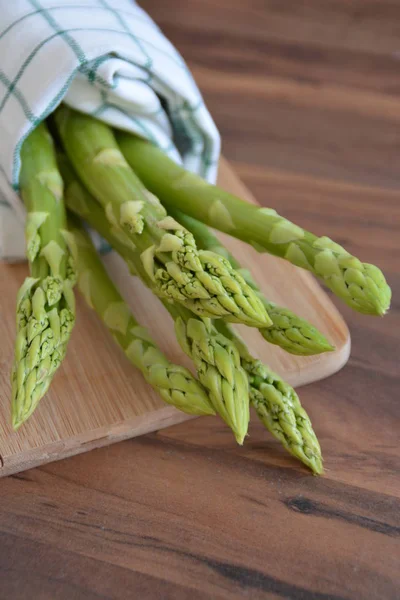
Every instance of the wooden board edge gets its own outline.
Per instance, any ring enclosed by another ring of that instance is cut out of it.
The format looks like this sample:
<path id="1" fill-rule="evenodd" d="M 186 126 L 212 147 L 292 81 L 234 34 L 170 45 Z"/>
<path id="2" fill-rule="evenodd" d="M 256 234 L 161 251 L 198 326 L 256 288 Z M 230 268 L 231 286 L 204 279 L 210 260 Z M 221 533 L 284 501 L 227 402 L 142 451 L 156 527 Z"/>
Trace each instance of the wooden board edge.
<path id="1" fill-rule="evenodd" d="M 34 450 L 30 449 L 15 456 L 0 456 L 0 478 L 11 475 L 53 462 L 77 455 L 85 452 L 166 428 L 197 417 L 179 411 L 171 406 L 166 406 L 147 414 L 105 427 L 94 429 L 78 436 L 71 437 L 67 442 L 61 441 L 44 445 Z"/>
<path id="2" fill-rule="evenodd" d="M 346 364 L 350 356 L 351 348 L 351 339 L 349 334 L 343 346 L 331 353 L 326 353 L 319 366 L 319 372 L 317 377 L 310 371 L 315 369 L 315 365 L 310 366 L 310 368 L 304 366 L 300 369 L 293 372 L 288 371 L 284 378 L 296 388 L 311 384 L 331 376 L 341 370 Z"/>

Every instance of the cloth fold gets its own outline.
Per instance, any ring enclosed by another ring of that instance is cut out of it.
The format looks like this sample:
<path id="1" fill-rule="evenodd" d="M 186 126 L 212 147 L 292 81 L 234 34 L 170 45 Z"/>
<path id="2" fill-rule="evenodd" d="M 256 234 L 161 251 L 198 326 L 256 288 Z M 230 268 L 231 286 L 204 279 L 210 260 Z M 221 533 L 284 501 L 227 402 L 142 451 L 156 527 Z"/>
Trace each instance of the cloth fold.
<path id="1" fill-rule="evenodd" d="M 131 131 L 154 142 L 172 158 L 211 182 L 215 182 L 220 150 L 219 134 L 190 72 L 183 59 L 148 15 L 132 0 L 14 0 L 2 3 L 0 18 L 0 258 L 14 259 L 24 258 L 24 210 L 17 193 L 20 164 L 20 148 L 27 135 L 63 101 L 71 107 L 96 117 L 116 127 Z"/>

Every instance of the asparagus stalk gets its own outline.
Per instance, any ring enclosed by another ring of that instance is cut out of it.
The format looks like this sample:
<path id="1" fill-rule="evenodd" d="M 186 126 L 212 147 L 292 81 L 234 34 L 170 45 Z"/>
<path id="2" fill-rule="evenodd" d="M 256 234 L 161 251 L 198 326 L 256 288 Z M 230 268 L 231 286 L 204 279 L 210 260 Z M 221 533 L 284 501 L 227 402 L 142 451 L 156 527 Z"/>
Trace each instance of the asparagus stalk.
<path id="1" fill-rule="evenodd" d="M 69 217 L 68 230 L 62 232 L 75 261 L 78 274 L 78 285 L 88 305 L 93 308 L 110 331 L 115 341 L 122 349 L 129 360 L 141 371 L 145 378 L 161 396 L 165 402 L 189 414 L 198 415 L 211 415 L 215 413 L 209 401 L 205 390 L 186 368 L 171 363 L 151 338 L 148 331 L 139 324 L 109 277 L 89 237 L 77 219 Z"/>
<path id="2" fill-rule="evenodd" d="M 225 336 L 216 330 L 210 319 L 195 317 L 186 309 L 174 303 L 163 302 L 165 306 L 170 313 L 175 322 L 175 330 L 178 341 L 182 349 L 193 361 L 200 381 L 208 391 L 210 400 L 215 410 L 232 430 L 238 443 L 242 444 L 247 433 L 250 418 L 249 409 L 249 388 L 246 374 L 242 366 L 239 353 L 235 345 Z"/>
<path id="3" fill-rule="evenodd" d="M 196 316 L 183 306 L 163 299 L 164 305 L 174 319 L 177 338 L 183 350 L 193 361 L 200 381 L 208 392 L 210 401 L 214 409 L 231 428 L 238 443 L 242 443 L 247 432 L 249 420 L 249 401 L 247 377 L 240 363 L 240 356 L 234 344 L 216 331 L 209 319 Z M 126 262 L 132 274 L 138 275 L 148 287 L 152 288 L 152 283 L 143 266 L 136 248 L 131 245 L 129 239 L 115 233 L 107 220 L 103 209 L 77 179 L 75 174 L 63 158 L 59 163 L 65 184 L 65 200 L 69 209 L 85 220 L 107 240 Z"/>
<path id="4" fill-rule="evenodd" d="M 171 213 L 182 225 L 192 232 L 199 248 L 211 251 L 225 257 L 230 262 L 231 266 L 241 274 L 250 287 L 258 294 L 266 309 L 272 321 L 272 326 L 259 329 L 264 338 L 268 342 L 279 346 L 286 351 L 292 354 L 307 356 L 321 353 L 333 350 L 333 348 L 322 334 L 308 322 L 296 315 L 287 308 L 281 307 L 270 301 L 263 295 L 250 273 L 247 269 L 242 268 L 240 264 L 206 225 L 178 211 L 173 209 Z"/>
<path id="5" fill-rule="evenodd" d="M 376 266 L 362 262 L 328 237 L 318 237 L 280 216 L 273 209 L 261 208 L 250 204 L 216 186 L 210 185 L 198 176 L 185 170 L 170 159 L 160 150 L 150 143 L 125 132 L 117 132 L 117 141 L 127 161 L 149 190 L 158 196 L 164 205 L 175 208 L 206 224 L 247 242 L 261 252 L 267 252 L 285 259 L 297 266 L 308 270 L 318 277 L 339 297 L 354 309 L 364 314 L 383 315 L 390 307 L 391 291 L 382 273 Z"/>
<path id="6" fill-rule="evenodd" d="M 240 322 L 252 326 L 268 326 L 271 322 L 261 301 L 239 274 L 234 271 L 228 261 L 210 252 L 197 250 L 192 234 L 170 217 L 146 190 L 127 163 L 120 151 L 110 127 L 86 115 L 81 114 L 62 106 L 56 113 L 55 120 L 65 149 L 75 169 L 87 188 L 104 208 L 107 218 L 115 231 L 128 238 L 141 254 L 141 260 L 159 296 L 179 302 L 200 316 L 216 318 L 223 317 L 234 322 Z"/>
<path id="7" fill-rule="evenodd" d="M 57 168 L 52 139 L 45 126 L 41 123 L 26 140 L 21 149 L 20 191 L 27 210 L 26 231 L 26 249 L 31 276 L 26 279 L 19 291 L 17 298 L 17 332 L 14 363 L 12 371 L 12 422 L 15 430 L 29 418 L 48 389 L 52 379 L 65 354 L 67 345 L 75 320 L 75 307 L 72 287 L 75 282 L 74 266 L 60 230 L 65 226 L 65 212 L 62 180 Z"/>
<path id="8" fill-rule="evenodd" d="M 234 342 L 241 357 L 241 363 L 247 374 L 250 388 L 250 400 L 259 418 L 264 425 L 282 444 L 288 451 L 311 469 L 316 474 L 323 473 L 322 459 L 320 446 L 312 427 L 311 422 L 306 412 L 302 407 L 299 399 L 294 389 L 260 361 L 251 356 L 245 343 L 235 331 L 227 324 L 221 320 L 215 323 L 216 328 L 227 338 Z"/>

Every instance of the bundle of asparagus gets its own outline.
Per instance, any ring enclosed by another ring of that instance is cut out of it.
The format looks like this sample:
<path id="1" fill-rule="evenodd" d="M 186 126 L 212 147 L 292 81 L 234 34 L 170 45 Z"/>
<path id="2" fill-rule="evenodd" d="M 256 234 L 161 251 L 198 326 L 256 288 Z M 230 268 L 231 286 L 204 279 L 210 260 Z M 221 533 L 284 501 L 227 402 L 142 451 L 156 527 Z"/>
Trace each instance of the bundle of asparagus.
<path id="1" fill-rule="evenodd" d="M 123 351 L 166 402 L 192 415 L 219 415 L 231 429 L 238 443 L 242 444 L 248 430 L 250 403 L 266 428 L 296 457 L 317 474 L 322 473 L 322 455 L 313 427 L 294 389 L 253 356 L 230 323 L 239 323 L 258 328 L 266 341 L 290 353 L 305 356 L 333 350 L 327 339 L 308 322 L 265 298 L 254 280 L 209 229 L 208 225 L 248 242 L 258 250 L 280 256 L 322 278 L 326 285 L 354 309 L 366 314 L 383 315 L 390 305 L 390 289 L 378 268 L 361 262 L 327 237 L 319 238 L 279 216 L 274 210 L 254 207 L 179 167 L 148 142 L 124 132 L 114 132 L 106 125 L 61 105 L 52 123 L 60 147 L 56 157 L 49 131 L 41 124 L 26 141 L 22 153 L 21 194 L 28 211 L 26 236 L 31 275 L 22 286 L 17 301 L 17 328 L 16 357 L 13 372 L 13 423 L 16 428 L 33 412 L 64 355 L 74 318 L 73 285 L 75 281 L 90 307 L 94 308 Z M 171 364 L 139 324 L 107 274 L 82 224 L 81 219 L 99 233 L 125 261 L 133 275 L 139 277 L 166 307 L 174 322 L 176 337 L 184 352 L 192 359 L 198 380 L 186 368 Z M 66 209 L 71 211 L 67 224 Z"/>

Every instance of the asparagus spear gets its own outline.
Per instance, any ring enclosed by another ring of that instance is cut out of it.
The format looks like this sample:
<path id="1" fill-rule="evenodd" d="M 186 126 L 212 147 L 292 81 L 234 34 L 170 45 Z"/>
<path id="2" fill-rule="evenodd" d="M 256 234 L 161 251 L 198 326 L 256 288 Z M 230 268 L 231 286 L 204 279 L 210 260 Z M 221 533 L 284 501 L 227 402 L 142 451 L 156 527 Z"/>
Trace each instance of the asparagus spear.
<path id="1" fill-rule="evenodd" d="M 89 237 L 77 219 L 70 216 L 67 229 L 62 232 L 75 261 L 78 274 L 78 285 L 89 306 L 94 309 L 113 335 L 116 342 L 122 349 L 130 361 L 141 371 L 145 378 L 159 393 L 165 402 L 189 414 L 200 415 L 216 414 L 209 401 L 205 390 L 186 368 L 171 363 L 163 353 L 159 350 L 146 329 L 139 324 L 109 277 Z"/>
<path id="2" fill-rule="evenodd" d="M 125 160 L 118 147 L 111 129 L 106 125 L 86 115 L 80 114 L 62 106 L 56 113 L 56 122 L 60 136 L 73 166 L 88 189 L 103 207 L 109 221 L 115 230 L 128 237 L 141 254 L 141 259 L 158 295 L 181 303 L 200 316 L 219 317 L 253 326 L 268 326 L 271 322 L 261 301 L 239 274 L 234 271 L 228 261 L 210 252 L 198 251 L 192 234 L 165 213 L 160 204 L 147 194 L 145 189 Z"/>
<path id="3" fill-rule="evenodd" d="M 210 401 L 214 409 L 231 428 L 238 443 L 242 443 L 247 432 L 249 417 L 249 404 L 248 385 L 246 375 L 240 363 L 240 357 L 234 344 L 216 331 L 209 319 L 198 317 L 182 306 L 164 299 L 163 303 L 174 319 L 177 338 L 184 352 L 193 360 L 200 381 L 208 392 Z M 152 282 L 145 270 L 136 249 L 130 243 L 130 239 L 116 234 L 107 220 L 103 209 L 81 184 L 66 161 L 62 159 L 59 163 L 65 184 L 65 200 L 69 209 L 85 220 L 107 240 L 110 244 L 123 258 L 133 274 L 137 275 L 152 289 Z"/>
<path id="4" fill-rule="evenodd" d="M 178 211 L 173 209 L 171 213 L 182 225 L 192 232 L 199 248 L 214 252 L 223 256 L 229 261 L 233 268 L 241 274 L 250 287 L 258 294 L 266 309 L 272 321 L 272 326 L 265 328 L 260 328 L 260 332 L 268 343 L 276 344 L 291 354 L 307 356 L 329 351 L 334 349 L 322 334 L 308 322 L 296 315 L 287 308 L 281 307 L 270 301 L 263 295 L 247 269 L 242 268 L 240 264 L 206 225 Z"/>
<path id="5" fill-rule="evenodd" d="M 302 407 L 294 389 L 260 361 L 251 356 L 245 343 L 229 325 L 220 320 L 215 322 L 215 326 L 224 336 L 234 342 L 239 352 L 241 359 L 241 363 L 247 374 L 250 388 L 250 400 L 264 426 L 273 434 L 292 455 L 296 457 L 311 469 L 316 475 L 323 472 L 321 451 L 319 443 L 312 427 L 311 422 L 306 412 Z"/>
<path id="6" fill-rule="evenodd" d="M 26 279 L 19 291 L 17 298 L 17 332 L 14 363 L 12 371 L 12 421 L 14 429 L 18 428 L 33 412 L 48 389 L 55 372 L 63 359 L 75 319 L 75 308 L 72 288 L 75 282 L 74 266 L 61 233 L 61 228 L 65 227 L 65 211 L 63 199 L 63 184 L 57 168 L 52 140 L 44 124 L 40 124 L 26 140 L 21 149 L 20 191 L 27 210 L 26 233 L 27 254 L 31 276 Z"/>
<path id="7" fill-rule="evenodd" d="M 208 225 L 240 239 L 252 245 L 260 252 L 267 252 L 285 259 L 297 266 L 307 269 L 323 280 L 328 287 L 351 307 L 361 313 L 373 315 L 384 315 L 390 306 L 391 292 L 382 273 L 376 266 L 361 262 L 336 243 L 327 237 L 318 237 L 280 216 L 272 209 L 261 208 L 250 204 L 215 186 L 209 184 L 198 176 L 188 172 L 168 158 L 163 152 L 150 143 L 125 132 L 117 132 L 117 141 L 127 161 L 149 190 L 158 196 L 162 203 L 168 207 L 174 207 Z"/>
<path id="8" fill-rule="evenodd" d="M 163 302 L 165 306 L 170 313 L 175 322 L 175 330 L 178 341 L 182 349 L 193 361 L 200 381 L 208 391 L 210 400 L 215 410 L 232 430 L 238 443 L 242 444 L 247 433 L 250 418 L 249 409 L 249 389 L 246 374 L 241 364 L 239 352 L 233 343 L 225 336 L 216 330 L 210 319 L 195 317 L 186 309 L 174 303 Z"/>

